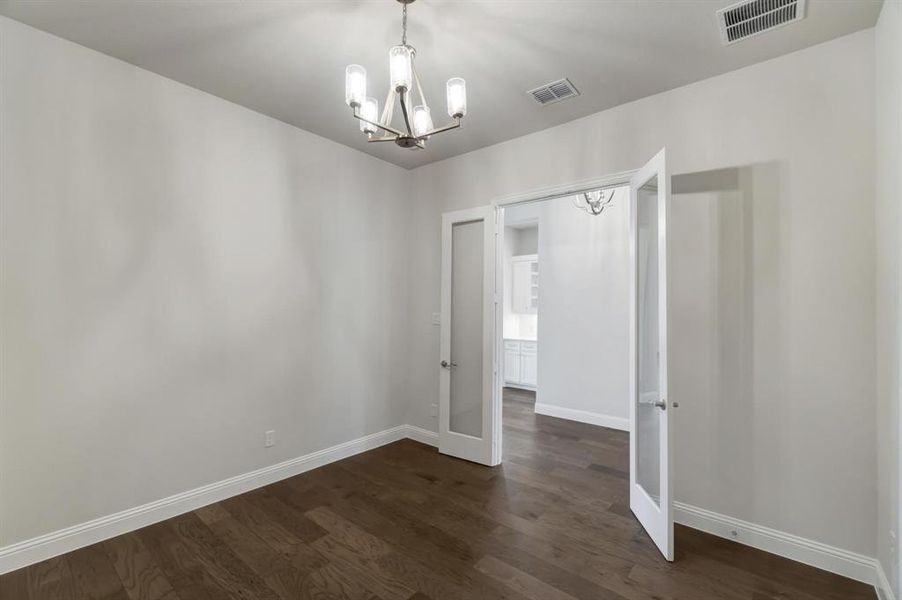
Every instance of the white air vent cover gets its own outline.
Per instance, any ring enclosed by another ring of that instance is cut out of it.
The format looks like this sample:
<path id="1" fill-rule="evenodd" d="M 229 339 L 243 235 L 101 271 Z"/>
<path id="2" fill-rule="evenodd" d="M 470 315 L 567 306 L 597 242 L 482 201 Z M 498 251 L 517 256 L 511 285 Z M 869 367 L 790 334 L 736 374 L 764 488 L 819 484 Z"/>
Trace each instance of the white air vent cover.
<path id="1" fill-rule="evenodd" d="M 804 18 L 806 0 L 747 0 L 717 11 L 718 24 L 724 44 L 731 44 Z"/>
<path id="2" fill-rule="evenodd" d="M 531 95 L 536 102 L 543 105 L 549 104 L 579 95 L 579 93 L 573 85 L 568 79 L 565 78 L 560 80 L 552 82 L 526 92 Z"/>

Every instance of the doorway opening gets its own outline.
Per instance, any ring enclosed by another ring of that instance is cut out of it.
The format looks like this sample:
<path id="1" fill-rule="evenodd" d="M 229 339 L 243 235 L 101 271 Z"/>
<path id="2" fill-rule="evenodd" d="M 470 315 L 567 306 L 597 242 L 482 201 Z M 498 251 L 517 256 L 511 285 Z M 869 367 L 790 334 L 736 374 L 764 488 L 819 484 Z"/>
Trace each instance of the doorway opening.
<path id="1" fill-rule="evenodd" d="M 503 443 L 505 427 L 513 434 L 523 433 L 523 421 L 515 425 L 513 414 L 532 415 L 534 425 L 549 424 L 547 431 L 533 427 L 532 440 L 520 445 L 523 460 L 545 461 L 547 470 L 556 470 L 547 460 L 559 459 L 562 468 L 579 467 L 625 480 L 623 439 L 628 440 L 628 486 L 620 491 L 629 498 L 628 507 L 666 559 L 673 560 L 673 514 L 670 469 L 672 451 L 671 418 L 667 396 L 667 218 L 670 200 L 670 182 L 663 149 L 639 170 L 573 186 L 496 201 L 493 205 L 444 213 L 442 223 L 441 329 L 439 393 L 439 452 L 493 467 L 516 455 L 517 446 Z M 598 450 L 603 460 L 590 461 L 592 450 Z M 503 419 L 506 389 L 509 420 Z M 550 440 L 559 441 L 559 448 L 548 447 Z M 599 322 L 601 333 L 589 334 Z M 506 225 L 513 239 L 505 242 Z M 587 431 L 605 435 L 594 439 Z"/>
<path id="2" fill-rule="evenodd" d="M 537 415 L 629 432 L 629 300 L 629 187 L 617 185 L 555 198 L 525 202 L 502 209 L 501 261 L 502 349 L 501 357 L 502 391 L 505 406 L 517 405 Z M 503 411 L 503 421 L 509 416 Z"/>

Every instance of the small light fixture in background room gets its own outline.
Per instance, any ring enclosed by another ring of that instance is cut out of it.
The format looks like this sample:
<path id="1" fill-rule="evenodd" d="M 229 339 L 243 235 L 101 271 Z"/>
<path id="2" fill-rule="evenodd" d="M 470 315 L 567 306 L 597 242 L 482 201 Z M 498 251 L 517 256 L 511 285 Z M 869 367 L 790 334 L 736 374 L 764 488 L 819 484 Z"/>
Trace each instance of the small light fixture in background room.
<path id="1" fill-rule="evenodd" d="M 573 197 L 573 205 L 591 215 L 600 215 L 606 209 L 612 205 L 617 189 L 615 188 L 596 190 L 578 194 Z"/>
<path id="2" fill-rule="evenodd" d="M 354 117 L 360 120 L 360 130 L 366 134 L 369 142 L 381 142 L 392 141 L 404 148 L 424 148 L 426 140 L 436 134 L 460 127 L 462 118 L 467 114 L 466 83 L 462 78 L 456 77 L 448 80 L 446 85 L 448 114 L 453 119 L 450 124 L 435 129 L 415 66 L 416 50 L 407 43 L 407 6 L 415 0 L 398 0 L 402 5 L 402 33 L 401 44 L 391 48 L 389 52 L 390 87 L 381 116 L 377 99 L 366 96 L 366 71 L 361 65 L 351 64 L 346 69 L 345 102 L 354 110 Z M 403 118 L 403 125 L 396 127 L 392 125 L 394 107 L 396 98 L 399 102 Z M 411 111 L 413 92 L 418 96 L 419 102 Z M 376 137 L 377 130 L 383 130 L 387 135 Z"/>

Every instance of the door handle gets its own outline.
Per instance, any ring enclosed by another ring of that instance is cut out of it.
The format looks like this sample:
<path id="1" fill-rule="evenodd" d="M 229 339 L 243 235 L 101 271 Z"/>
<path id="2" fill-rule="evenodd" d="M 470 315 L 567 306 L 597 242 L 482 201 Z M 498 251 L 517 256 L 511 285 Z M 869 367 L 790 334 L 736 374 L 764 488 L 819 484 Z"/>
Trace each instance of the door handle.
<path id="1" fill-rule="evenodd" d="M 443 368 L 450 369 L 454 367 L 458 366 L 457 363 L 453 362 L 449 362 L 445 360 L 442 360 L 440 364 Z"/>
<path id="2" fill-rule="evenodd" d="M 654 400 L 639 400 L 639 404 L 652 405 L 662 410 L 666 410 L 667 404 L 666 399 L 658 399 Z"/>

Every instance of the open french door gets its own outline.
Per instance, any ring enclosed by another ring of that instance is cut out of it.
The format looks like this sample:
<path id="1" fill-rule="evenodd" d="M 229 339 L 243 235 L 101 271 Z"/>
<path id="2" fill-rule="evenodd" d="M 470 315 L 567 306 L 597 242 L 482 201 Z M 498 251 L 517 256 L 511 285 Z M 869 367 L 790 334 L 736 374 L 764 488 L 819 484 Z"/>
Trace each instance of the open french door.
<path id="1" fill-rule="evenodd" d="M 500 414 L 496 414 L 492 396 L 498 379 L 495 370 L 495 330 L 497 314 L 495 298 L 496 254 L 496 215 L 494 207 L 486 206 L 443 214 L 442 237 L 439 431 L 439 452 L 490 466 L 500 463 Z"/>
<path id="2" fill-rule="evenodd" d="M 672 406 L 668 402 L 667 345 L 667 226 L 670 204 L 670 179 L 666 166 L 665 153 L 664 148 L 631 178 L 630 226 L 631 230 L 631 266 L 630 381 L 631 416 L 630 455 L 630 508 L 668 561 L 673 561 L 672 458 Z"/>

